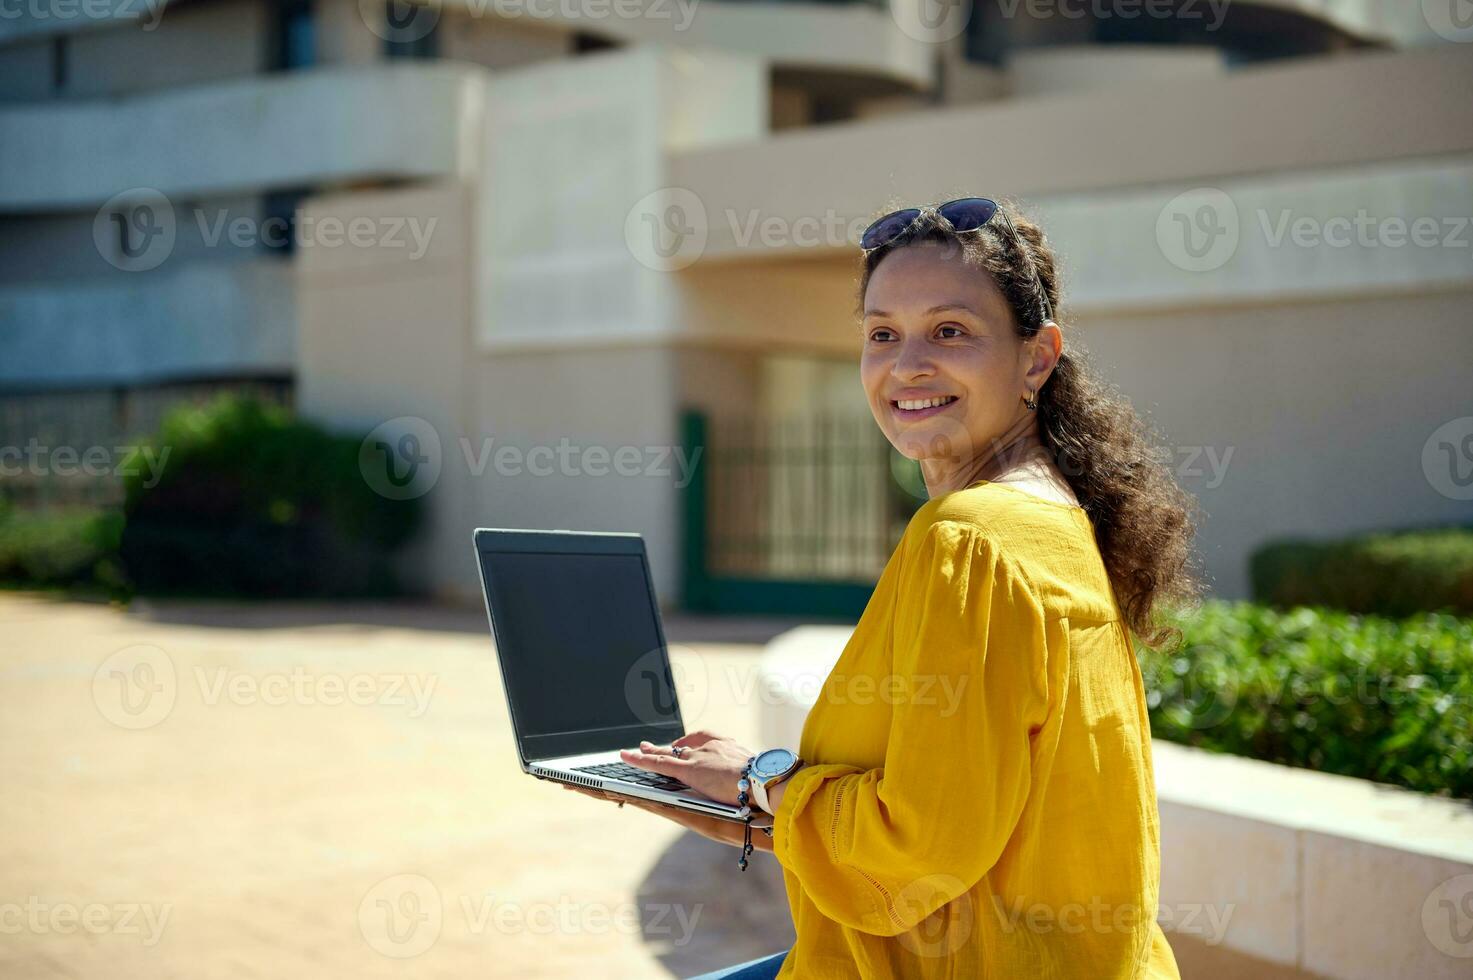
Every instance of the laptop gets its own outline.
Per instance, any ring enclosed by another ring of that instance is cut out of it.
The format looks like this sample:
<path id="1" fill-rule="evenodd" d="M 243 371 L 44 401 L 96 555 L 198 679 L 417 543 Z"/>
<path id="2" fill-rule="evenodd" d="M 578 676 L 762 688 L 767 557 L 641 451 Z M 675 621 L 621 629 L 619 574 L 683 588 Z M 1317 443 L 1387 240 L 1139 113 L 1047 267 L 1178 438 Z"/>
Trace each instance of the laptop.
<path id="1" fill-rule="evenodd" d="M 685 733 L 643 538 L 635 533 L 485 528 L 473 532 L 477 561 L 522 771 L 537 777 L 653 801 L 733 821 L 744 819 L 738 806 L 711 800 L 681 782 L 622 762 L 618 749 L 637 747 L 642 739 L 664 746 Z M 770 825 L 772 817 L 754 809 L 753 827 Z"/>

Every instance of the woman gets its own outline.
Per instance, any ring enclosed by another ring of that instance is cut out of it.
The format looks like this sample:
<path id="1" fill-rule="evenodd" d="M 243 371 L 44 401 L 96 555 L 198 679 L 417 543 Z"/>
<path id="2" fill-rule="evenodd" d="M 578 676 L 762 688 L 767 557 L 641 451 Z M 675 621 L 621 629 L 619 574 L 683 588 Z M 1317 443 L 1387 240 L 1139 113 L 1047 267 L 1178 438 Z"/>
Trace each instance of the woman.
<path id="1" fill-rule="evenodd" d="M 1188 570 L 1193 525 L 1191 501 L 1159 464 L 1144 426 L 1126 402 L 1092 378 L 1053 317 L 1059 295 L 1054 258 L 1040 229 L 1010 208 L 977 198 L 887 214 L 866 231 L 860 291 L 863 332 L 862 381 L 875 420 L 898 452 L 919 461 L 929 498 L 912 519 L 803 729 L 796 768 L 764 782 L 757 803 L 774 815 L 773 836 L 752 836 L 781 863 L 796 932 L 793 949 L 709 977 L 974 977 L 1100 980 L 1179 977 L 1172 953 L 1156 919 L 1159 874 L 1158 818 L 1145 696 L 1130 633 L 1155 646 L 1176 637 L 1153 621 L 1160 600 L 1191 600 L 1201 588 Z M 734 803 L 754 752 L 720 735 L 696 731 L 665 747 L 645 743 L 622 754 L 626 762 L 680 779 L 715 799 Z M 639 803 L 712 839 L 741 844 L 741 826 Z M 856 697 L 856 677 L 874 679 L 886 696 Z"/>

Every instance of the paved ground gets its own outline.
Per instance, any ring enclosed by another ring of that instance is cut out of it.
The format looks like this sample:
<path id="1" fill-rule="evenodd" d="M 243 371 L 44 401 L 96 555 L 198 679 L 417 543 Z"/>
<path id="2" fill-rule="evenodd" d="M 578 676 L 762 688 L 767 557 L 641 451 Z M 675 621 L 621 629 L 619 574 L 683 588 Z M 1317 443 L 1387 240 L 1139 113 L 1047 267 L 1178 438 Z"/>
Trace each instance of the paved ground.
<path id="1" fill-rule="evenodd" d="M 735 872 L 735 853 L 631 808 L 620 810 L 523 776 L 517 768 L 484 616 L 416 607 L 159 605 L 128 611 L 0 593 L 0 975 L 9 978 L 457 977 L 678 977 L 785 948 L 792 937 L 773 859 L 759 854 L 745 877 Z M 757 703 L 749 687 L 761 643 L 784 623 L 675 621 L 670 633 L 690 727 L 709 726 L 755 742 Z"/>

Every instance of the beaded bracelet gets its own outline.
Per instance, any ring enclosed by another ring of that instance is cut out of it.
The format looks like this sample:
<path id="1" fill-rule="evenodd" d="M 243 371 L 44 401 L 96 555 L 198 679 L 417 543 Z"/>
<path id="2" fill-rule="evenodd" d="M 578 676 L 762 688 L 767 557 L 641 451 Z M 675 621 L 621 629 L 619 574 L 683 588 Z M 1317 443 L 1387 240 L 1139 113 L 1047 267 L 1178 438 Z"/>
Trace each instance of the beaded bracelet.
<path id="1" fill-rule="evenodd" d="M 750 777 L 750 770 L 756 759 L 755 755 L 748 759 L 742 770 L 738 785 L 737 803 L 740 808 L 738 815 L 744 822 L 744 840 L 739 865 L 740 870 L 744 873 L 748 865 L 748 855 L 754 850 L 751 841 L 751 822 L 752 818 L 748 792 L 751 788 Z"/>

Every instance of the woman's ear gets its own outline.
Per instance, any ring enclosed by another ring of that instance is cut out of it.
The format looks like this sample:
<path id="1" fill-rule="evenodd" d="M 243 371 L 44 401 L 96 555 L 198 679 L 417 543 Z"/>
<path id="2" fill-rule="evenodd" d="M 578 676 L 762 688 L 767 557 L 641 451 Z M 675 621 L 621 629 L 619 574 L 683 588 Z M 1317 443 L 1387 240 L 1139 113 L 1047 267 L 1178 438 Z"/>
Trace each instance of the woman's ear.
<path id="1" fill-rule="evenodd" d="M 1062 353 L 1062 334 L 1056 323 L 1048 320 L 1026 344 L 1030 360 L 1025 379 L 1026 385 L 1035 392 L 1041 389 L 1048 378 Z"/>

